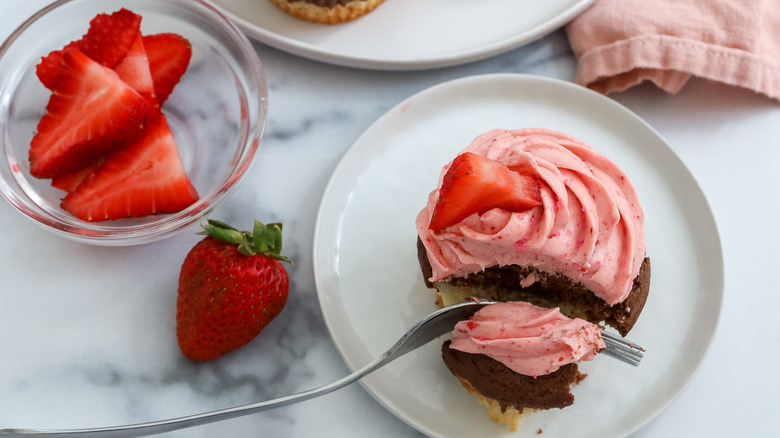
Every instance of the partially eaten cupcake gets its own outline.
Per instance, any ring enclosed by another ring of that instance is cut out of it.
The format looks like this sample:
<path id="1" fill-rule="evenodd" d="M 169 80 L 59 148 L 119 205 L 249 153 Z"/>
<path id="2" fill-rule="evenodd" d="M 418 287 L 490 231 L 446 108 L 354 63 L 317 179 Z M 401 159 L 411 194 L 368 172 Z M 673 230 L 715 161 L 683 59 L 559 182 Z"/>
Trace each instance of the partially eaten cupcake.
<path id="1" fill-rule="evenodd" d="M 269 0 L 275 5 L 283 11 L 299 19 L 315 23 L 330 24 L 338 24 L 354 20 L 367 14 L 377 8 L 384 0 Z"/>
<path id="2" fill-rule="evenodd" d="M 649 293 L 650 263 L 645 254 L 644 216 L 636 191 L 623 171 L 618 166 L 583 142 L 563 133 L 545 129 L 497 130 L 479 136 L 457 157 L 442 170 L 437 189 L 430 194 L 427 205 L 417 216 L 418 256 L 426 285 L 436 290 L 437 304 L 442 308 L 474 297 L 494 301 L 521 301 L 545 308 L 557 308 L 569 318 L 580 318 L 593 324 L 610 325 L 624 337 L 637 322 Z M 483 399 L 495 401 L 505 412 L 508 405 L 483 393 L 460 367 L 457 373 L 448 358 L 452 347 L 444 350 L 445 361 L 468 389 L 475 390 Z M 465 367 L 479 368 L 477 362 Z"/>

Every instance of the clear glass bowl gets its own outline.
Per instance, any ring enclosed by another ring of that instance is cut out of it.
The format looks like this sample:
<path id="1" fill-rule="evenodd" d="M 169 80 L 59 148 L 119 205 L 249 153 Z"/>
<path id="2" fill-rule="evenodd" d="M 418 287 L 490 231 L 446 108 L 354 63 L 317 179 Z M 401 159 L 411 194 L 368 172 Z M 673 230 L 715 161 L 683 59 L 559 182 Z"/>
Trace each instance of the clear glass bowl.
<path id="1" fill-rule="evenodd" d="M 267 121 L 267 86 L 264 72 L 251 43 L 228 19 L 204 2 L 195 0 L 60 0 L 41 10 L 20 26 L 0 47 L 0 146 L 2 158 L 0 165 L 0 192 L 15 208 L 47 229 L 74 240 L 101 245 L 132 245 L 154 241 L 171 235 L 198 221 L 222 201 L 237 185 L 253 161 Z M 87 30 L 91 19 L 99 13 L 111 13 L 123 7 L 142 16 L 141 32 L 145 35 L 174 32 L 188 39 L 192 46 L 192 57 L 189 68 L 163 107 L 179 147 L 186 171 L 200 196 L 200 200 L 180 213 L 101 222 L 85 222 L 62 210 L 59 205 L 66 192 L 51 187 L 50 181 L 30 176 L 28 158 L 29 146 L 39 120 L 44 113 L 50 93 L 37 79 L 34 68 L 42 56 L 80 38 Z"/>

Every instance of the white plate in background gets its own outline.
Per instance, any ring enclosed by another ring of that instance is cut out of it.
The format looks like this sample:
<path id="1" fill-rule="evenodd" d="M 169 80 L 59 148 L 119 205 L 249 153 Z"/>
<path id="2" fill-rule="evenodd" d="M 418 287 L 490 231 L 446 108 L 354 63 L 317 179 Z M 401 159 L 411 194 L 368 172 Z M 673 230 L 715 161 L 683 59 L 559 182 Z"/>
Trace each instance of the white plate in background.
<path id="1" fill-rule="evenodd" d="M 325 25 L 301 21 L 281 11 L 268 0 L 208 0 L 235 22 L 248 36 L 268 45 L 303 57 L 344 66 L 386 70 L 411 70 L 447 66 L 473 61 L 502 53 L 542 37 L 564 25 L 591 4 L 593 0 L 386 0 L 372 12 L 354 21 L 335 25 Z"/>

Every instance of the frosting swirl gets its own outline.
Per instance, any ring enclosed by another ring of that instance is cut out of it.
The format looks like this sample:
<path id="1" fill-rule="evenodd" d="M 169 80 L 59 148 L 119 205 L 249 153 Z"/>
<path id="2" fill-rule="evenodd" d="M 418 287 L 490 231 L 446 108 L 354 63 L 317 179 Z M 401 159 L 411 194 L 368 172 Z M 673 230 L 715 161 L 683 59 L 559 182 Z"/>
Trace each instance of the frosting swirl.
<path id="1" fill-rule="evenodd" d="M 417 215 L 416 224 L 419 235 L 426 248 L 433 273 L 431 281 L 443 281 L 449 278 L 465 276 L 492 266 L 518 265 L 535 267 L 541 271 L 562 274 L 582 283 L 610 305 L 623 301 L 629 294 L 645 254 L 644 215 L 634 188 L 624 173 L 615 164 L 583 142 L 565 134 L 545 129 L 502 130 L 496 129 L 479 136 L 464 150 L 496 160 L 516 171 L 536 175 L 541 182 L 542 205 L 519 213 L 493 209 L 481 215 L 473 214 L 462 221 L 435 234 L 428 229 L 430 218 L 436 204 L 443 177 L 450 165 L 445 166 L 440 175 L 438 188 L 430 194 L 427 206 Z"/>
<path id="2" fill-rule="evenodd" d="M 477 311 L 471 319 L 457 323 L 452 333 L 453 338 L 450 348 L 473 354 L 483 354 L 500 362 L 517 373 L 529 376 L 536 376 L 549 374 L 570 363 L 583 360 L 588 361 L 593 359 L 598 351 L 607 348 L 597 327 L 591 323 L 580 319 L 571 319 L 561 314 L 558 308 L 546 309 L 524 302 L 509 302 L 489 305 Z"/>

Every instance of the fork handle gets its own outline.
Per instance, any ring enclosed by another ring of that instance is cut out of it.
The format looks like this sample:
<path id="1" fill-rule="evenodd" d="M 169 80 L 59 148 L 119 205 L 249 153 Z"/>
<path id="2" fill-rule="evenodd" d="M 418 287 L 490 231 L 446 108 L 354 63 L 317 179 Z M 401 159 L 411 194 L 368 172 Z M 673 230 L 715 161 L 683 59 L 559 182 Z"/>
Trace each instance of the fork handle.
<path id="1" fill-rule="evenodd" d="M 335 382 L 299 393 L 265 401 L 188 416 L 151 422 L 109 427 L 78 429 L 0 429 L 0 438 L 48 438 L 57 437 L 64 438 L 68 437 L 79 438 L 130 438 L 141 437 L 169 432 L 239 417 L 248 415 L 297 403 L 324 395 L 344 387 L 360 379 L 385 364 L 388 358 L 384 355 L 355 372 Z"/>

